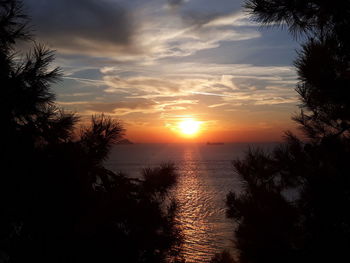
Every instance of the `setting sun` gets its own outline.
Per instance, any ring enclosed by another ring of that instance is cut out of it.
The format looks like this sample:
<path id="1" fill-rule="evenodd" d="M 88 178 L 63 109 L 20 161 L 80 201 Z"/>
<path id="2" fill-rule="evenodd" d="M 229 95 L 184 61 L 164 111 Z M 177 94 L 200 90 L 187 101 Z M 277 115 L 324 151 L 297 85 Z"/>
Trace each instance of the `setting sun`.
<path id="1" fill-rule="evenodd" d="M 188 120 L 184 120 L 179 123 L 180 132 L 185 135 L 190 136 L 196 135 L 199 132 L 200 128 L 200 122 L 192 119 L 186 119 Z"/>

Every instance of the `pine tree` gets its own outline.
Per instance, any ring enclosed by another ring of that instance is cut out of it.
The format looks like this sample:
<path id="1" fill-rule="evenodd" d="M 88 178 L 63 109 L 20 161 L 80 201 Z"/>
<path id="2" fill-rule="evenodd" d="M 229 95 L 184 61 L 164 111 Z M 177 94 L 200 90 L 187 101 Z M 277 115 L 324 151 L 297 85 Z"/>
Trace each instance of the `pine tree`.
<path id="1" fill-rule="evenodd" d="M 347 251 L 350 245 L 350 179 L 348 162 L 350 158 L 350 38 L 348 33 L 350 29 L 350 1 L 344 0 L 335 1 L 317 0 L 251 0 L 246 2 L 246 7 L 255 20 L 265 25 L 276 25 L 287 26 L 292 34 L 297 37 L 303 35 L 306 40 L 302 45 L 295 63 L 299 78 L 296 90 L 300 96 L 301 112 L 293 118 L 304 133 L 304 138 L 300 139 L 287 131 L 285 143 L 269 153 L 258 150 L 251 150 L 243 160 L 236 160 L 234 164 L 235 170 L 245 183 L 244 191 L 240 194 L 231 193 L 227 196 L 228 216 L 239 223 L 236 229 L 236 247 L 240 254 L 240 262 L 333 262 L 348 261 L 350 258 Z"/>
<path id="2" fill-rule="evenodd" d="M 113 172 L 105 168 L 104 164 L 114 143 L 122 139 L 125 130 L 121 124 L 103 115 L 92 117 L 90 126 L 77 133 L 78 117 L 59 108 L 55 103 L 55 97 L 49 86 L 59 80 L 61 70 L 49 68 L 54 58 L 52 51 L 36 43 L 31 51 L 24 57 L 17 48 L 18 41 L 34 42 L 29 30 L 28 19 L 23 13 L 21 3 L 16 0 L 0 0 L 0 81 L 2 94 L 0 98 L 1 129 L 0 222 L 0 262 L 169 262 L 177 257 L 177 249 L 181 244 L 181 234 L 175 221 L 176 209 L 176 202 L 169 198 L 168 191 L 175 185 L 177 177 L 175 167 L 169 164 L 143 171 L 141 179 L 133 180 L 122 174 Z"/>

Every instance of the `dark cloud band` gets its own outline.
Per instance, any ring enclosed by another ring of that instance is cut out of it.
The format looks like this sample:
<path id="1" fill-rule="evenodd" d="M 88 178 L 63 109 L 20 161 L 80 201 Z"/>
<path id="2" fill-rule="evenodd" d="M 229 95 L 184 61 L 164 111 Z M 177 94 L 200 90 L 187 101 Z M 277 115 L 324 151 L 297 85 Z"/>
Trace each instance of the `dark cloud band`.
<path id="1" fill-rule="evenodd" d="M 131 12 L 124 6 L 120 3 L 111 2 L 100 0 L 44 0 L 40 1 L 34 0 L 26 0 L 24 3 L 32 17 L 34 26 L 36 33 L 41 40 L 48 43 L 58 49 L 87 51 L 105 45 L 105 49 L 124 49 L 125 52 L 132 47 L 132 38 L 134 34 L 134 28 L 131 17 Z"/>

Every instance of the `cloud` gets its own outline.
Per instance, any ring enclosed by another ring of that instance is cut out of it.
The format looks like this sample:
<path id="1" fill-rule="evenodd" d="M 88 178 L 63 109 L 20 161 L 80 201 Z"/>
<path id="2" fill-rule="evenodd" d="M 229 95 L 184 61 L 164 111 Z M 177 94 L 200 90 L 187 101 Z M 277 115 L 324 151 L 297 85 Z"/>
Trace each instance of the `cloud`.
<path id="1" fill-rule="evenodd" d="M 189 93 L 192 93 L 190 94 L 201 95 L 213 96 L 222 97 L 232 97 L 232 96 L 221 94 L 209 92 L 199 92 L 193 91 Z"/>
<path id="2" fill-rule="evenodd" d="M 78 107 L 80 113 L 84 114 L 104 113 L 124 115 L 133 112 L 154 112 L 159 111 L 157 108 L 158 103 L 152 100 L 140 98 L 134 99 L 121 100 L 113 102 L 106 102 L 84 101 L 68 101 L 70 102 L 62 101 L 58 101 L 58 105 L 59 104 L 64 107 Z"/>
<path id="3" fill-rule="evenodd" d="M 227 103 L 219 103 L 221 104 L 215 104 L 207 106 L 210 108 L 215 108 L 225 106 L 229 104 Z"/>
<path id="4" fill-rule="evenodd" d="M 255 29 L 241 29 L 233 25 L 225 27 L 212 25 L 210 23 L 221 17 L 220 14 L 214 13 L 206 14 L 190 11 L 184 13 L 161 15 L 150 17 L 147 20 L 139 29 L 138 42 L 143 44 L 143 50 L 148 50 L 150 53 L 149 59 L 154 60 L 162 58 L 177 57 L 183 57 L 192 55 L 199 51 L 210 49 L 217 48 L 225 41 L 241 41 L 260 37 L 261 33 Z"/>
<path id="5" fill-rule="evenodd" d="M 218 16 L 203 25 L 205 27 L 214 27 L 233 26 L 259 26 L 258 24 L 253 22 L 249 20 L 249 16 L 246 14 L 242 12 L 233 12 L 235 13 L 231 13 Z"/>
<path id="6" fill-rule="evenodd" d="M 48 43 L 61 51 L 73 53 L 74 52 L 86 53 L 104 50 L 112 52 L 127 52 L 129 53 L 136 52 L 132 44 L 132 39 L 135 33 L 135 29 L 131 11 L 122 5 L 103 0 L 44 0 L 40 1 L 34 0 L 26 0 L 25 4 L 32 18 L 36 33 L 41 40 Z"/>
<path id="7" fill-rule="evenodd" d="M 210 63 L 174 61 L 176 62 L 171 61 L 163 61 L 147 65 L 148 66 L 133 65 L 131 68 L 130 65 L 121 65 L 101 67 L 100 71 L 106 76 L 121 75 L 127 72 L 134 72 L 138 75 L 156 76 L 157 78 L 160 76 L 164 76 L 166 80 L 176 77 L 183 78 L 191 77 L 206 78 L 212 76 L 222 77 L 224 82 L 227 82 L 231 75 L 237 78 L 261 79 L 269 81 L 275 81 L 288 82 L 293 85 L 296 84 L 297 78 L 295 68 L 288 65 L 279 65 L 275 66 L 232 63 L 216 63 L 214 62 Z"/>
<path id="8" fill-rule="evenodd" d="M 91 103 L 86 106 L 87 109 L 99 112 L 103 112 L 112 113 L 116 111 L 121 109 L 126 110 L 134 110 L 138 109 L 139 110 L 152 109 L 157 103 L 151 100 L 143 99 L 133 99 L 135 100 L 121 101 L 110 103 Z"/>
<path id="9" fill-rule="evenodd" d="M 122 77 L 110 67 L 106 70 L 102 69 L 107 75 L 103 78 L 108 87 L 105 92 L 111 94 L 119 94 L 124 93 L 126 99 L 134 99 L 139 98 L 155 100 L 158 103 L 157 108 L 173 110 L 185 109 L 188 105 L 180 105 L 178 102 L 173 105 L 169 102 L 176 100 L 180 97 L 187 98 L 192 101 L 197 100 L 198 105 L 200 101 L 207 105 L 214 105 L 208 107 L 213 109 L 219 107 L 233 108 L 231 106 L 254 105 L 274 105 L 291 104 L 296 103 L 297 98 L 293 88 L 296 82 L 296 78 L 295 71 L 290 67 L 284 66 L 260 66 L 233 64 L 225 65 L 185 63 L 181 63 L 177 65 L 166 65 L 166 70 L 162 71 L 156 67 L 132 77 Z M 152 75 L 153 71 L 157 72 L 158 76 L 147 76 L 148 74 Z M 168 102 L 163 101 L 168 97 Z M 163 106 L 167 104 L 167 108 Z"/>
<path id="10" fill-rule="evenodd" d="M 228 96 L 224 94 L 237 89 L 232 80 L 232 76 L 222 75 L 224 76 L 207 76 L 204 78 L 198 78 L 195 76 L 171 77 L 167 78 L 163 77 L 149 77 L 145 76 L 129 77 L 125 78 L 113 76 L 106 76 L 104 79 L 109 88 L 105 89 L 105 92 L 113 94 L 121 92 L 129 92 L 129 98 L 153 98 L 168 97 L 189 96 L 195 94 L 202 94 L 212 92 L 220 92 L 222 93 L 216 96 Z"/>
<path id="11" fill-rule="evenodd" d="M 109 87 L 105 92 L 114 93 L 120 90 L 127 90 L 131 95 L 135 96 L 147 94 L 155 94 L 153 95 L 161 94 L 165 95 L 172 94 L 176 94 L 180 92 L 180 84 L 170 80 L 164 79 L 160 77 L 154 78 L 156 77 L 147 77 L 143 76 L 137 77 L 123 78 L 116 76 L 107 76 L 103 78 Z"/>
<path id="12" fill-rule="evenodd" d="M 92 79 L 82 78 L 66 76 L 63 76 L 64 79 L 75 80 L 79 82 L 88 84 L 93 85 L 98 84 L 96 85 L 105 84 L 105 82 L 100 80 Z"/>
<path id="13" fill-rule="evenodd" d="M 261 33 L 256 30 L 242 30 L 238 27 L 244 20 L 241 13 L 202 13 L 192 10 L 185 10 L 177 9 L 170 12 L 163 8 L 156 7 L 157 1 L 150 1 L 147 5 L 143 5 L 139 2 L 100 0 L 27 0 L 26 3 L 38 36 L 41 40 L 50 45 L 61 53 L 76 54 L 82 54 L 92 56 L 108 57 L 121 61 L 143 61 L 147 63 L 161 58 L 190 56 L 201 50 L 217 48 L 224 41 L 241 41 L 260 37 Z M 175 8 L 183 5 L 187 0 L 168 0 L 168 6 Z"/>
<path id="14" fill-rule="evenodd" d="M 80 101 L 57 101 L 62 107 L 69 108 L 73 107 L 78 108 L 80 113 L 84 115 L 89 115 L 99 113 L 107 113 L 111 115 L 116 115 L 123 116 L 134 113 L 150 114 L 161 113 L 161 114 L 187 110 L 198 103 L 198 100 L 192 99 L 176 99 L 172 98 L 169 100 L 165 99 L 165 100 L 160 99 L 157 101 L 153 99 L 137 98 L 125 98 L 119 101 L 111 102 Z"/>
<path id="15" fill-rule="evenodd" d="M 144 99 L 159 103 L 155 107 L 160 108 L 168 99 L 168 106 L 173 108 L 188 107 L 184 105 L 171 106 L 169 102 L 180 98 L 193 100 L 199 98 L 209 105 L 221 104 L 225 102 L 255 105 L 260 104 L 280 104 L 293 102 L 295 94 L 294 87 L 297 81 L 294 69 L 287 66 L 257 66 L 246 64 L 232 64 L 172 63 L 165 63 L 151 65 L 138 69 L 134 72 L 127 65 L 109 66 L 100 68 L 101 80 L 66 76 L 66 81 L 76 81 L 83 86 L 73 92 L 83 95 L 87 91 L 92 98 L 95 93 L 95 97 L 102 102 L 125 101 L 140 99 Z M 64 101 L 69 101 L 69 96 L 64 96 Z M 113 107 L 113 104 L 106 104 L 105 107 Z M 90 88 L 86 90 L 85 86 Z"/>
<path id="16" fill-rule="evenodd" d="M 186 1 L 187 0 L 168 0 L 168 6 L 172 8 L 175 8 L 183 5 Z"/>

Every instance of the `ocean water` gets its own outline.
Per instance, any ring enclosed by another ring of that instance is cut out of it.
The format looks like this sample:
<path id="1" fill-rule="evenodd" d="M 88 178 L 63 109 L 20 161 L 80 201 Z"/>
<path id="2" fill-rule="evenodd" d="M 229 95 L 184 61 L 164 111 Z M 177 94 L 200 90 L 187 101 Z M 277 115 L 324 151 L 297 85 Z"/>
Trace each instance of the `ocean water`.
<path id="1" fill-rule="evenodd" d="M 234 222 L 225 217 L 225 199 L 230 190 L 238 192 L 242 189 L 242 180 L 233 172 L 232 160 L 243 157 L 249 147 L 258 147 L 269 150 L 277 143 L 263 143 L 257 144 L 233 143 L 221 145 L 191 144 L 148 144 L 118 145 L 113 148 L 109 159 L 105 165 L 114 172 L 121 171 L 132 177 L 139 177 L 142 168 L 153 167 L 165 162 L 172 162 L 176 165 L 179 175 L 178 183 L 173 193 L 179 202 L 179 211 L 177 219 L 181 226 L 184 237 L 184 243 L 183 252 L 187 262 L 208 262 L 214 254 L 228 248 L 234 254 L 233 246 L 234 232 Z"/>

